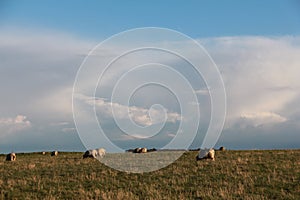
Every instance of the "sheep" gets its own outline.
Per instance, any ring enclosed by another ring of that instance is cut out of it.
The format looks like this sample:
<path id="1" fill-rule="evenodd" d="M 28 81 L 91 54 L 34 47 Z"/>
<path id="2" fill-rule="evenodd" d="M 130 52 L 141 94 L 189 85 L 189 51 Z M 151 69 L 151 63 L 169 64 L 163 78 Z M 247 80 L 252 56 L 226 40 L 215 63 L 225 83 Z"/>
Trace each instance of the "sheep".
<path id="1" fill-rule="evenodd" d="M 147 151 L 148 153 L 147 148 L 137 148 L 133 150 L 133 153 L 147 153 Z"/>
<path id="2" fill-rule="evenodd" d="M 97 153 L 97 157 L 98 156 L 102 158 L 105 156 L 106 152 L 107 151 L 103 148 L 98 148 L 97 150 L 96 148 Z"/>
<path id="3" fill-rule="evenodd" d="M 214 161 L 215 159 L 215 150 L 214 149 L 210 149 L 208 153 L 208 156 L 206 156 Z"/>
<path id="4" fill-rule="evenodd" d="M 12 152 L 12 153 L 7 154 L 6 159 L 6 161 L 16 161 L 16 154 Z"/>
<path id="5" fill-rule="evenodd" d="M 212 159 L 214 162 L 215 158 L 215 150 L 213 149 L 200 149 L 199 153 L 196 158 L 197 161 L 203 159 Z"/>
<path id="6" fill-rule="evenodd" d="M 86 153 L 83 154 L 83 159 L 91 157 L 93 157 L 92 152 L 92 150 L 88 150 L 84 152 Z"/>
<path id="7" fill-rule="evenodd" d="M 143 148 L 138 147 L 140 148 L 136 148 L 134 151 L 134 153 L 140 153 L 142 149 Z"/>
<path id="8" fill-rule="evenodd" d="M 51 151 L 51 156 L 57 156 L 58 155 L 58 151 L 53 151 L 52 153 Z"/>
<path id="9" fill-rule="evenodd" d="M 83 154 L 83 158 L 95 158 L 100 157 L 100 158 L 104 157 L 106 152 L 105 149 L 101 148 L 97 148 L 99 149 L 92 150 L 88 150 Z"/>
<path id="10" fill-rule="evenodd" d="M 142 148 L 140 152 L 141 153 L 147 153 L 147 148 Z"/>
<path id="11" fill-rule="evenodd" d="M 226 150 L 224 146 L 221 146 L 219 149 L 219 151 L 225 151 Z"/>
<path id="12" fill-rule="evenodd" d="M 158 150 L 155 148 L 151 148 L 153 149 L 147 149 L 147 152 L 153 152 Z"/>
<path id="13" fill-rule="evenodd" d="M 133 152 L 136 153 L 140 153 L 142 148 L 136 148 L 136 150 L 135 148 Z"/>
<path id="14" fill-rule="evenodd" d="M 97 154 L 97 151 L 95 150 L 89 150 L 84 153 L 87 155 L 86 159 L 87 157 L 96 158 Z M 87 152 L 88 152 L 88 153 L 87 154 Z"/>
<path id="15" fill-rule="evenodd" d="M 93 149 L 95 150 L 91 150 L 92 157 L 95 158 L 96 158 L 98 154 L 97 150 Z"/>
<path id="16" fill-rule="evenodd" d="M 45 155 L 46 153 L 47 152 L 42 152 L 42 155 Z"/>

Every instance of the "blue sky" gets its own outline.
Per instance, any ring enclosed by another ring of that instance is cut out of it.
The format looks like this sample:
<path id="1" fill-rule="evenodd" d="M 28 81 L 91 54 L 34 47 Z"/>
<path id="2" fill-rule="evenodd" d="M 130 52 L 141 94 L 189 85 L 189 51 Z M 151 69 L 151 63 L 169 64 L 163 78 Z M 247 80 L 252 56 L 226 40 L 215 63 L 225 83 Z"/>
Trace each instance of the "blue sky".
<path id="1" fill-rule="evenodd" d="M 297 0 L 283 1 L 278 0 L 254 1 L 190 1 L 186 2 L 182 1 L 86 1 L 40 1 L 36 0 L 26 1 L 9 1 L 3 0 L 0 5 L 0 21 L 2 26 L 18 26 L 26 28 L 53 29 L 71 33 L 80 37 L 89 38 L 101 39 L 125 30 L 140 27 L 150 26 L 170 28 L 184 33 L 194 38 L 224 36 L 251 35 L 297 35 L 300 31 L 300 4 Z"/>
<path id="2" fill-rule="evenodd" d="M 223 145 L 230 149 L 255 149 L 300 148 L 300 82 L 298 76 L 300 72 L 300 2 L 295 0 L 285 1 L 274 0 L 258 1 L 120 1 L 44 1 L 32 0 L 28 1 L 2 0 L 0 6 L 0 153 L 13 150 L 18 152 L 54 150 L 81 151 L 86 149 L 81 142 L 74 123 L 72 109 L 72 90 L 77 71 L 86 55 L 95 45 L 113 35 L 129 29 L 143 27 L 161 27 L 175 30 L 187 35 L 203 45 L 219 68 L 227 96 L 227 112 L 223 130 L 216 147 Z M 128 68 L 135 63 L 149 62 L 154 59 L 170 65 L 192 83 L 199 102 L 190 105 L 199 105 L 202 119 L 197 135 L 190 148 L 200 148 L 209 121 L 211 108 L 209 96 L 209 88 L 186 63 L 159 53 L 147 52 L 143 54 L 129 55 L 119 66 L 108 71 L 105 84 L 97 91 L 96 106 L 97 115 L 103 127 L 110 133 L 109 138 L 124 149 L 143 145 L 149 147 L 162 147 L 175 136 L 183 115 L 178 107 L 178 102 L 170 92 L 162 88 L 146 87 L 134 92 L 129 106 L 109 99 L 114 85 Z M 147 140 L 139 139 L 133 140 L 131 136 L 138 136 L 140 131 L 133 131 L 128 135 L 123 135 L 113 118 L 111 107 L 118 108 L 118 120 L 128 121 L 127 110 L 132 111 L 135 123 L 142 126 L 159 126 L 164 116 L 167 116 L 166 124 L 157 136 Z M 100 52 L 103 60 L 108 59 L 123 49 L 135 45 L 130 43 L 116 43 L 113 49 L 107 48 Z M 122 86 L 129 89 L 132 84 L 148 78 L 153 71 L 134 76 Z M 91 108 L 91 95 L 79 94 L 80 105 L 86 109 Z M 188 52 L 188 43 L 182 42 L 177 45 Z M 157 44 L 172 46 L 172 41 L 157 41 Z M 162 104 L 166 110 L 150 105 Z M 155 78 L 163 77 L 165 73 L 156 73 Z M 173 77 L 169 75 L 165 80 L 172 82 Z M 90 84 L 88 78 L 84 84 Z M 83 121 L 89 119 L 83 116 Z"/>

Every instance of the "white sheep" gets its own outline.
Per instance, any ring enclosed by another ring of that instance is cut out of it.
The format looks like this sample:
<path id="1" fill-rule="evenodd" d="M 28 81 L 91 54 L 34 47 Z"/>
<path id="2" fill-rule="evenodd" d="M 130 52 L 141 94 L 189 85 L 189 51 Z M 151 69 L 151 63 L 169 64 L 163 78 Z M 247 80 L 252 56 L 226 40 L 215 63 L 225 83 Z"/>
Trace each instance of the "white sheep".
<path id="1" fill-rule="evenodd" d="M 12 152 L 12 153 L 7 154 L 6 159 L 6 161 L 15 161 L 16 159 L 16 154 Z"/>
<path id="2" fill-rule="evenodd" d="M 142 148 L 140 153 L 147 153 L 147 148 Z"/>
<path id="3" fill-rule="evenodd" d="M 95 150 L 97 151 L 97 156 L 100 156 L 98 157 L 103 158 L 105 156 L 106 152 L 107 151 L 103 148 L 99 148 Z"/>
<path id="4" fill-rule="evenodd" d="M 91 158 L 95 158 L 99 157 L 101 158 L 105 156 L 106 152 L 107 151 L 103 148 L 99 148 L 97 149 L 92 150 L 88 150 L 83 154 L 83 158 L 89 158 L 89 157 Z"/>
<path id="5" fill-rule="evenodd" d="M 51 151 L 51 156 L 58 156 L 58 151 L 53 151 L 52 153 Z"/>
<path id="6" fill-rule="evenodd" d="M 206 159 L 212 159 L 214 162 L 215 158 L 215 150 L 211 148 L 212 149 L 200 149 L 199 153 L 196 158 L 197 160 Z"/>

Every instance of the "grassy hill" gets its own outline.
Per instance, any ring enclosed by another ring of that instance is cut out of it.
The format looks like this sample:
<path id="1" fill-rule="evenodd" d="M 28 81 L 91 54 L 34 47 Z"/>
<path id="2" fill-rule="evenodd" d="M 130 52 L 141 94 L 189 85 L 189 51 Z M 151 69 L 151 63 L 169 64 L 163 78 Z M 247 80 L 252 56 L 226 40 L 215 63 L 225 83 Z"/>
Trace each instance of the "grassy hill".
<path id="1" fill-rule="evenodd" d="M 0 155 L 0 199 L 300 199 L 300 150 L 270 150 L 260 151 L 225 151 L 216 153 L 216 161 L 207 160 L 195 161 L 197 152 L 187 152 L 174 163 L 163 169 L 149 173 L 135 174 L 117 171 L 108 167 L 94 159 L 82 159 L 82 153 L 61 153 L 56 157 L 50 157 L 50 154 L 43 155 L 38 153 L 22 154 L 17 154 L 17 162 L 5 162 L 5 155 Z"/>

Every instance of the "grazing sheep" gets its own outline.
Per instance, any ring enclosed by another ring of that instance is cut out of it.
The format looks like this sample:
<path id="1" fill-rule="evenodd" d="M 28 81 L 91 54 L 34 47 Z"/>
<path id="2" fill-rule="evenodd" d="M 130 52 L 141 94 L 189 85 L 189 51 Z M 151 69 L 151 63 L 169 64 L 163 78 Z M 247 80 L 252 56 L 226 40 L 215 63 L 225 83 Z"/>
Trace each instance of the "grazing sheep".
<path id="1" fill-rule="evenodd" d="M 142 148 L 140 152 L 141 153 L 147 153 L 147 148 Z"/>
<path id="2" fill-rule="evenodd" d="M 86 150 L 82 156 L 82 158 L 88 158 L 93 157 L 92 154 L 92 150 L 87 150 L 87 152 Z"/>
<path id="3" fill-rule="evenodd" d="M 215 158 L 215 150 L 214 149 L 210 149 L 208 153 L 208 157 L 207 155 L 208 158 L 213 160 L 214 162 Z"/>
<path id="4" fill-rule="evenodd" d="M 88 150 L 84 152 L 86 153 L 83 154 L 83 159 L 91 157 L 93 157 L 92 152 L 92 150 Z"/>
<path id="5" fill-rule="evenodd" d="M 140 153 L 142 148 L 136 148 L 136 150 L 135 148 L 133 152 L 136 153 Z"/>
<path id="6" fill-rule="evenodd" d="M 7 153 L 6 160 L 7 161 L 15 161 L 16 159 L 16 154 L 14 153 L 9 153 L 8 155 Z"/>
<path id="7" fill-rule="evenodd" d="M 99 148 L 95 150 L 97 151 L 97 156 L 100 156 L 98 157 L 103 158 L 105 156 L 106 152 L 107 151 L 103 148 Z"/>
<path id="8" fill-rule="evenodd" d="M 147 152 L 153 152 L 158 150 L 155 148 L 151 148 L 153 149 L 147 149 Z"/>
<path id="9" fill-rule="evenodd" d="M 224 146 L 221 146 L 219 149 L 219 151 L 225 151 L 226 150 Z"/>
<path id="10" fill-rule="evenodd" d="M 93 150 L 88 150 L 83 154 L 83 158 L 95 158 L 100 157 L 100 158 L 104 157 L 106 152 L 105 149 L 101 148 Z"/>
<path id="11" fill-rule="evenodd" d="M 42 155 L 45 155 L 46 153 L 47 152 L 42 152 Z"/>
<path id="12" fill-rule="evenodd" d="M 53 151 L 52 153 L 51 151 L 51 156 L 57 156 L 58 155 L 58 151 Z"/>
<path id="13" fill-rule="evenodd" d="M 129 152 L 134 153 L 134 149 L 128 149 L 124 152 Z"/>
<path id="14" fill-rule="evenodd" d="M 147 153 L 147 151 L 148 153 L 147 148 L 137 148 L 135 149 L 134 149 L 133 153 Z"/>
<path id="15" fill-rule="evenodd" d="M 134 149 L 127 149 L 126 152 L 137 153 L 139 152 L 137 151 L 141 151 L 142 148 L 138 148 Z M 152 149 L 147 149 L 147 153 L 149 152 L 153 152 L 158 150 L 155 148 L 150 148 Z"/>
<path id="16" fill-rule="evenodd" d="M 213 149 L 200 149 L 199 153 L 196 158 L 196 160 L 207 159 L 212 159 L 214 162 L 215 158 L 215 150 Z"/>
<path id="17" fill-rule="evenodd" d="M 98 153 L 96 149 L 93 149 L 95 150 L 91 150 L 93 151 L 91 152 L 93 157 L 96 158 L 98 155 Z"/>

